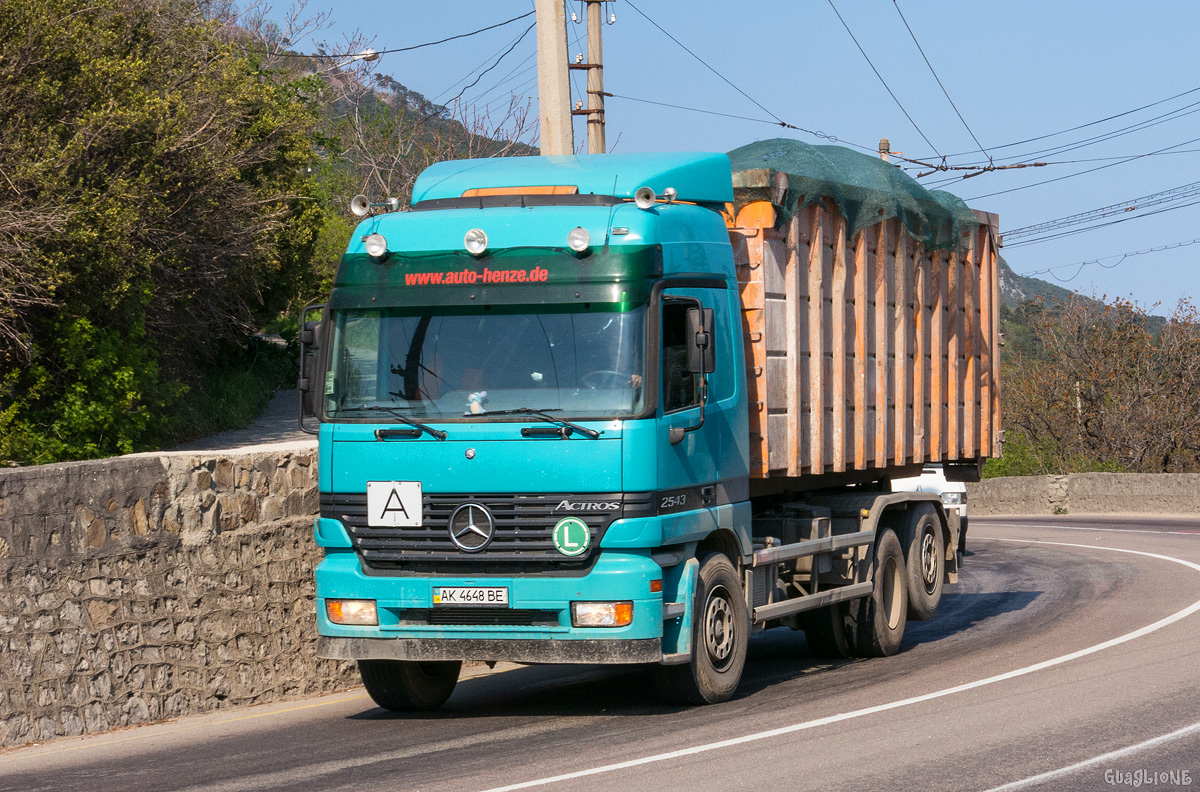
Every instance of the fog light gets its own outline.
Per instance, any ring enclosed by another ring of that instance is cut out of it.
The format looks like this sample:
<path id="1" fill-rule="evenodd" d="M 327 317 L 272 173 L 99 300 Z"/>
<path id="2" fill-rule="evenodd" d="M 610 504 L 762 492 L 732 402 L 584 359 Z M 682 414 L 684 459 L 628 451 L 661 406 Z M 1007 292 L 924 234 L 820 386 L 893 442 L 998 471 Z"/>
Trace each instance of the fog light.
<path id="1" fill-rule="evenodd" d="M 352 600 L 326 599 L 326 614 L 331 623 L 346 625 L 378 625 L 378 620 L 375 600 Z"/>
<path id="2" fill-rule="evenodd" d="M 567 241 L 569 248 L 576 252 L 581 253 L 587 250 L 590 244 L 590 235 L 588 231 L 582 227 L 576 227 L 569 232 L 567 236 Z"/>
<path id="3" fill-rule="evenodd" d="M 373 233 L 363 237 L 364 248 L 370 257 L 377 258 L 382 258 L 387 252 L 387 239 L 382 235 L 377 233 Z"/>
<path id="4" fill-rule="evenodd" d="M 467 251 L 474 256 L 480 256 L 486 251 L 488 244 L 488 238 L 485 232 L 481 229 L 476 228 L 468 231 L 464 236 L 464 245 Z"/>
<path id="5" fill-rule="evenodd" d="M 571 602 L 572 618 L 573 627 L 620 627 L 629 625 L 632 620 L 633 603 L 629 601 L 617 602 Z"/>

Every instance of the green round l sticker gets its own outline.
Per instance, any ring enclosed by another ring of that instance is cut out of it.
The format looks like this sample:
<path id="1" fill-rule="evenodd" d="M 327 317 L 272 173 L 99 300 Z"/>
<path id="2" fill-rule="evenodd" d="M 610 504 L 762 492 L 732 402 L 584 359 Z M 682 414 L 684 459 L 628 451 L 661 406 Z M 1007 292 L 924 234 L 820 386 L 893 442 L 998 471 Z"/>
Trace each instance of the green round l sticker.
<path id="1" fill-rule="evenodd" d="M 561 520 L 555 525 L 552 536 L 555 548 L 561 553 L 568 556 L 577 556 L 586 552 L 590 543 L 590 531 L 585 523 L 578 518 L 568 517 Z"/>

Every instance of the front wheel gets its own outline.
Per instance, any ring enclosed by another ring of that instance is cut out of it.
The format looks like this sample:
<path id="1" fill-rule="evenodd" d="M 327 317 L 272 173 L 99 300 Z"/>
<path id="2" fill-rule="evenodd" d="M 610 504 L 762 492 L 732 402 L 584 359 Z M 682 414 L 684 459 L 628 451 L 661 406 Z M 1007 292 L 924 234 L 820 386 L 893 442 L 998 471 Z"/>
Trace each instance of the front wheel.
<path id="1" fill-rule="evenodd" d="M 738 574 L 728 558 L 720 554 L 710 554 L 702 560 L 699 571 L 693 623 L 692 658 L 688 665 L 660 666 L 656 671 L 655 683 L 661 697 L 672 703 L 685 704 L 712 704 L 730 700 L 737 689 L 745 665 L 749 628 L 749 618 Z"/>
<path id="2" fill-rule="evenodd" d="M 358 660 L 358 667 L 363 684 L 373 701 L 382 708 L 394 711 L 430 711 L 439 708 L 449 697 L 456 686 L 461 668 L 461 661 L 436 661 Z"/>

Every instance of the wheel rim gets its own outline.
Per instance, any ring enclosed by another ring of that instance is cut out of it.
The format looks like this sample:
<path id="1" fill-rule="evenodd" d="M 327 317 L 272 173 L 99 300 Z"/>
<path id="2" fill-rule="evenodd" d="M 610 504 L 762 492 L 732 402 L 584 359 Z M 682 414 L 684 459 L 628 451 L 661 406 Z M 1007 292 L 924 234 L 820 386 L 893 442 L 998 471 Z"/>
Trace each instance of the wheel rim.
<path id="1" fill-rule="evenodd" d="M 715 668 L 720 670 L 729 665 L 732 659 L 736 629 L 732 604 L 728 591 L 722 586 L 717 586 L 710 592 L 704 614 L 704 633 L 706 648 Z"/>
<path id="2" fill-rule="evenodd" d="M 899 624 L 902 613 L 901 605 L 902 601 L 899 595 L 899 587 L 903 585 L 899 567 L 894 557 L 889 556 L 885 561 L 880 577 L 881 591 L 881 608 L 889 629 L 895 629 Z"/>
<path id="3" fill-rule="evenodd" d="M 922 539 L 921 552 L 921 564 L 923 584 L 927 594 L 931 594 L 936 590 L 938 579 L 938 559 L 936 549 L 936 538 L 931 530 L 926 530 Z"/>

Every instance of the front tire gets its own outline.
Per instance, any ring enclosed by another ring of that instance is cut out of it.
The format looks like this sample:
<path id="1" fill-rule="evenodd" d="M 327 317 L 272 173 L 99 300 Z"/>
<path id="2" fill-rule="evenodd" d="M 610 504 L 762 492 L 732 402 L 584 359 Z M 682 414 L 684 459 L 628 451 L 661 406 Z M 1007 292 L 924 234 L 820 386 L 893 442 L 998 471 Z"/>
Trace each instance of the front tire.
<path id="1" fill-rule="evenodd" d="M 935 508 L 929 504 L 919 504 L 910 508 L 904 534 L 904 555 L 906 560 L 908 605 L 907 610 L 908 620 L 921 621 L 931 618 L 942 598 L 945 569 L 945 541 L 940 520 Z"/>
<path id="2" fill-rule="evenodd" d="M 735 693 L 743 673 L 747 651 L 749 628 L 749 617 L 739 577 L 731 561 L 725 555 L 714 553 L 701 560 L 694 610 L 691 660 L 687 665 L 661 666 L 656 669 L 655 685 L 661 697 L 670 703 L 683 704 L 713 704 L 729 700 Z"/>
<path id="3" fill-rule="evenodd" d="M 461 668 L 461 661 L 436 661 L 358 660 L 358 667 L 363 684 L 373 701 L 382 708 L 394 711 L 432 711 L 440 707 L 449 697 L 455 688 Z"/>

